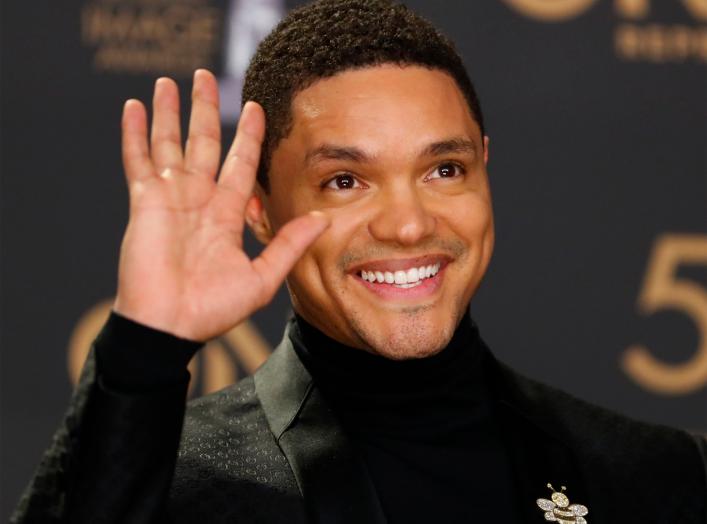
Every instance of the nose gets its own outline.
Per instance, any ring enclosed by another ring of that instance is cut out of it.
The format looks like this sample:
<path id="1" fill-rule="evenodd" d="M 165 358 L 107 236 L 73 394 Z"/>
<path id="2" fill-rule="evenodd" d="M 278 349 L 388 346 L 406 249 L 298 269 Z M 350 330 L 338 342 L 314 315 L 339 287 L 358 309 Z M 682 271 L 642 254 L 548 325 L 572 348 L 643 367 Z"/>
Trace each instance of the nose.
<path id="1" fill-rule="evenodd" d="M 413 184 L 405 184 L 401 186 L 392 187 L 380 194 L 378 202 L 379 211 L 369 223 L 369 231 L 374 238 L 383 242 L 390 242 L 405 246 L 412 246 L 432 235 L 435 229 L 436 221 L 434 217 L 425 206 L 423 196 Z"/>

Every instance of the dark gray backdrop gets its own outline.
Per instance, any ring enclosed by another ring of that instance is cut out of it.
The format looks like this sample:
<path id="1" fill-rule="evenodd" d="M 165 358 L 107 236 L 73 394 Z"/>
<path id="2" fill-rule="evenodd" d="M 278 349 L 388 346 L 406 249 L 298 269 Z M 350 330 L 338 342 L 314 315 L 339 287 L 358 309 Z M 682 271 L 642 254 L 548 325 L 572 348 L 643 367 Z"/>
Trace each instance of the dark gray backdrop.
<path id="1" fill-rule="evenodd" d="M 407 3 L 430 18 L 456 41 L 480 93 L 491 138 L 491 179 L 497 222 L 497 247 L 491 269 L 471 308 L 495 354 L 521 371 L 594 402 L 641 419 L 707 432 L 707 362 L 698 357 L 707 354 L 707 255 L 706 251 L 707 49 L 704 0 L 584 1 L 585 9 L 551 22 L 547 8 L 571 7 L 575 0 L 456 0 L 440 2 L 417 0 Z M 2 520 L 6 519 L 61 418 L 71 391 L 66 362 L 69 340 L 82 314 L 114 293 L 118 246 L 127 217 L 127 200 L 119 159 L 119 115 L 124 98 L 149 99 L 153 80 L 163 72 L 175 76 L 186 89 L 193 66 L 209 66 L 223 77 L 232 76 L 225 47 L 245 45 L 237 36 L 251 31 L 256 39 L 258 24 L 233 29 L 234 5 L 210 0 L 96 0 L 53 2 L 46 0 L 2 4 L 2 200 L 1 462 Z M 252 319 L 270 345 L 278 342 L 289 302 L 282 292 L 271 306 Z M 621 365 L 628 347 L 643 344 L 663 366 L 645 383 L 646 365 L 631 374 Z M 657 291 L 656 312 L 643 315 L 638 307 L 642 291 Z M 238 16 L 264 17 L 256 0 L 243 0 Z M 645 276 L 650 262 L 665 263 L 666 273 Z M 164 28 L 154 21 L 162 14 L 170 20 Z M 230 355 L 237 366 L 242 360 L 236 352 Z M 653 252 L 660 238 L 665 250 Z"/>

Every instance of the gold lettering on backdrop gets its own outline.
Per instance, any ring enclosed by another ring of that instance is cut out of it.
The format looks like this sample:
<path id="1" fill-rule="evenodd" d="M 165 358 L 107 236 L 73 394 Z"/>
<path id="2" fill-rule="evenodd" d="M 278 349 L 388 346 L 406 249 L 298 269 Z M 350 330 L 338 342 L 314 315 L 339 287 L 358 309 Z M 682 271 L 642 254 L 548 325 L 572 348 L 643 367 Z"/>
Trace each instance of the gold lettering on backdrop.
<path id="1" fill-rule="evenodd" d="M 623 60 L 660 63 L 693 61 L 707 62 L 707 28 L 703 25 L 673 24 L 667 25 L 648 21 L 648 25 L 640 25 L 636 23 L 623 23 L 616 26 L 614 34 L 614 44 L 616 55 Z M 652 0 L 615 0 L 616 11 L 622 18 L 640 22 L 649 17 L 652 4 Z M 688 14 L 697 21 L 707 20 L 707 0 L 681 0 Z"/>
<path id="2" fill-rule="evenodd" d="M 617 12 L 623 17 L 633 19 L 645 18 L 649 14 L 652 0 L 615 0 L 615 7 Z M 707 20 L 707 0 L 682 0 L 683 4 L 689 13 L 696 19 Z"/>
<path id="3" fill-rule="evenodd" d="M 707 0 L 683 0 L 683 2 L 687 8 L 691 13 L 693 17 L 700 20 L 707 21 Z"/>
<path id="4" fill-rule="evenodd" d="M 676 395 L 689 393 L 707 385 L 707 291 L 696 283 L 676 277 L 679 265 L 700 265 L 707 266 L 707 235 L 688 235 L 670 234 L 658 238 L 653 248 L 642 289 L 638 301 L 638 310 L 646 316 L 662 310 L 671 309 L 684 313 L 695 323 L 699 336 L 697 349 L 692 357 L 686 361 L 678 364 L 667 364 L 656 359 L 645 346 L 637 345 L 628 348 L 623 354 L 621 364 L 624 371 L 634 380 L 646 389 L 663 394 Z"/>
<path id="5" fill-rule="evenodd" d="M 635 19 L 643 18 L 647 16 L 650 10 L 650 0 L 616 0 L 614 5 L 618 14 L 624 18 Z"/>
<path id="6" fill-rule="evenodd" d="M 561 21 L 576 17 L 590 8 L 597 0 L 505 0 L 505 2 L 523 14 L 535 19 L 548 22 L 554 22 Z"/>
<path id="7" fill-rule="evenodd" d="M 94 49 L 93 65 L 96 71 L 122 73 L 170 74 L 188 76 L 198 67 L 213 67 L 216 56 L 220 49 L 222 10 L 195 0 L 172 1 L 166 0 L 135 0 L 130 2 L 111 0 L 95 0 L 82 8 L 81 15 L 82 39 L 85 45 Z"/>
<path id="8" fill-rule="evenodd" d="M 664 24 L 649 19 L 654 0 L 613 0 L 614 9 L 620 20 L 614 29 L 614 45 L 616 56 L 626 61 L 664 63 L 668 62 L 675 63 L 691 61 L 707 62 L 707 27 L 702 24 Z M 545 22 L 563 22 L 577 17 L 587 11 L 595 4 L 597 0 L 503 0 L 510 6 L 528 17 Z M 682 4 L 687 12 L 696 22 L 707 21 L 707 0 L 670 0 Z M 649 22 L 639 26 L 639 22 Z"/>
<path id="9" fill-rule="evenodd" d="M 693 59 L 707 62 L 707 28 L 678 25 L 674 26 L 665 26 L 654 24 L 643 26 L 632 24 L 622 24 L 615 30 L 615 48 L 618 56 L 623 59 L 633 61 L 670 62 L 682 62 Z"/>
<path id="10" fill-rule="evenodd" d="M 77 384 L 82 369 L 92 343 L 109 316 L 113 301 L 111 300 L 104 300 L 91 308 L 80 318 L 71 335 L 69 341 L 67 357 L 67 361 L 69 377 L 72 384 Z"/>
<path id="11" fill-rule="evenodd" d="M 211 393 L 236 382 L 238 377 L 238 365 L 242 365 L 244 373 L 251 374 L 267 359 L 272 349 L 255 326 L 249 321 L 245 321 L 231 330 L 222 337 L 205 345 L 188 365 L 192 378 L 189 387 L 190 395 Z M 84 363 L 93 341 L 109 316 L 113 300 L 104 300 L 88 310 L 78 321 L 69 341 L 67 360 L 69 376 L 72 384 L 77 383 Z"/>
<path id="12" fill-rule="evenodd" d="M 707 27 L 700 25 L 673 24 L 669 25 L 653 23 L 646 25 L 626 23 L 617 25 L 614 35 L 615 50 L 618 57 L 628 61 L 646 61 L 658 63 L 669 62 L 681 62 L 692 60 L 707 62 Z M 652 4 L 652 0 L 615 0 L 616 12 L 623 18 L 638 21 L 647 18 Z M 707 0 L 681 0 L 687 11 L 695 20 L 707 20 Z"/>

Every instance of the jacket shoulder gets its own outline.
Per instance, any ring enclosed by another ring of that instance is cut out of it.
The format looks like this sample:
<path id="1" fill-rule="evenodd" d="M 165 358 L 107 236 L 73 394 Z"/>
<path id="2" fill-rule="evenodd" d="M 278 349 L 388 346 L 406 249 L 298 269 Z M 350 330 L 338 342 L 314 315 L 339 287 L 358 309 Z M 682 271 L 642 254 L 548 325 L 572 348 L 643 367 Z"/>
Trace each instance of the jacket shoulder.
<path id="1" fill-rule="evenodd" d="M 185 416 L 187 420 L 198 419 L 202 422 L 208 421 L 209 417 L 219 419 L 226 416 L 244 416 L 253 415 L 261 408 L 256 394 L 253 379 L 250 375 L 232 385 L 215 392 L 194 399 L 188 402 Z"/>
<path id="2" fill-rule="evenodd" d="M 563 441 L 573 452 L 583 466 L 588 481 L 594 485 L 601 485 L 604 492 L 615 494 L 617 500 L 627 493 L 636 504 L 658 508 L 662 499 L 671 494 L 680 501 L 678 510 L 687 517 L 679 522 L 694 522 L 695 515 L 704 515 L 707 498 L 707 443 L 703 435 L 695 435 L 680 429 L 641 421 L 578 398 L 564 391 L 528 378 L 504 366 L 506 373 L 511 373 L 517 397 L 521 398 L 528 418 L 542 429 Z"/>
<path id="3" fill-rule="evenodd" d="M 255 390 L 252 377 L 248 377 L 231 386 L 188 403 L 170 498 L 170 513 L 180 522 L 249 520 L 257 516 L 262 522 L 279 522 L 288 514 L 291 522 L 300 522 L 304 512 L 296 481 L 287 461 L 270 431 Z"/>
<path id="4" fill-rule="evenodd" d="M 180 457 L 192 460 L 200 459 L 208 462 L 210 455 L 204 451 L 209 450 L 216 454 L 220 450 L 248 450 L 250 446 L 257 446 L 267 450 L 268 454 L 280 455 L 278 446 L 269 428 L 259 400 L 256 394 L 252 377 L 248 377 L 233 385 L 211 394 L 192 400 L 187 404 L 180 448 Z"/>
<path id="5" fill-rule="evenodd" d="M 611 456 L 616 465 L 639 466 L 652 458 L 661 461 L 687 460 L 693 463 L 703 463 L 701 448 L 704 438 L 673 427 L 642 421 L 581 399 L 569 393 L 525 376 L 506 368 L 508 372 L 513 373 L 518 386 L 529 402 L 531 415 L 542 423 L 549 424 L 568 440 L 580 445 L 584 453 L 595 456 L 599 459 L 604 456 Z"/>

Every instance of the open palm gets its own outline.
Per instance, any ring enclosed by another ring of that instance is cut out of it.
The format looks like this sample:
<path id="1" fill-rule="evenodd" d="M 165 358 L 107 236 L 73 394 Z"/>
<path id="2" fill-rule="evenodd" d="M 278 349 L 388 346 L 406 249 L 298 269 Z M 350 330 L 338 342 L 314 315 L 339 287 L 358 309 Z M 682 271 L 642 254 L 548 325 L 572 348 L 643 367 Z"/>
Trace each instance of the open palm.
<path id="1" fill-rule="evenodd" d="M 327 226 L 328 220 L 320 213 L 311 213 L 293 220 L 281 228 L 259 257 L 251 260 L 242 248 L 245 208 L 252 195 L 265 127 L 265 114 L 258 104 L 249 101 L 243 109 L 236 136 L 219 173 L 221 143 L 217 83 L 211 72 L 200 70 L 194 74 L 191 115 L 186 146 L 182 147 L 179 117 L 179 96 L 176 84 L 168 78 L 159 79 L 155 85 L 152 128 L 148 142 L 146 109 L 140 101 L 130 99 L 125 105 L 122 124 L 123 161 L 130 193 L 130 219 L 121 250 L 118 291 L 114 310 L 138 322 L 186 338 L 203 341 L 223 333 L 269 302 L 295 262 Z"/>

